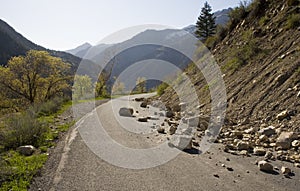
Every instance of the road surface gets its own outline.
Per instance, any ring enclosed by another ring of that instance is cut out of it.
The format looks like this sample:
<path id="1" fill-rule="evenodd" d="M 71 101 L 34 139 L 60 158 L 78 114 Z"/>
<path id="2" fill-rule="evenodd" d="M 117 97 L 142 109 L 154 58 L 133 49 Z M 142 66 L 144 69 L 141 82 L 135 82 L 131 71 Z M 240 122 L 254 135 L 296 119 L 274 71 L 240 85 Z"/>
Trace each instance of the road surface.
<path id="1" fill-rule="evenodd" d="M 136 132 L 138 125 L 151 128 L 154 122 L 150 122 L 143 124 L 136 122 L 136 118 L 122 118 L 121 121 L 116 112 L 119 107 L 125 106 L 138 107 L 138 105 L 130 100 L 137 96 L 121 97 L 115 105 L 110 101 L 98 107 L 93 112 L 86 115 L 71 129 L 65 139 L 59 143 L 55 149 L 51 154 L 47 163 L 39 176 L 35 178 L 29 190 L 73 191 L 71 190 L 119 191 L 123 190 L 134 191 L 136 190 L 171 191 L 183 190 L 181 191 L 204 190 L 210 191 L 219 190 L 242 190 L 247 191 L 276 190 L 280 191 L 287 190 L 299 190 L 300 186 L 300 171 L 290 164 L 279 161 L 272 162 L 274 166 L 281 168 L 282 165 L 290 167 L 294 170 L 295 175 L 290 178 L 286 178 L 281 174 L 270 174 L 261 172 L 255 164 L 257 157 L 244 157 L 231 155 L 223 152 L 222 145 L 217 144 L 213 144 L 209 151 L 203 154 L 198 155 L 180 151 L 179 155 L 164 164 L 143 169 L 141 165 L 148 165 L 152 156 L 146 156 L 137 161 L 134 153 L 126 158 L 118 153 L 110 152 L 109 144 L 104 144 L 101 135 L 97 143 L 91 141 L 96 137 L 87 140 L 88 134 L 95 131 L 88 128 L 98 123 L 95 114 L 99 118 L 101 123 L 108 135 L 120 145 L 123 145 L 129 148 L 142 149 L 147 149 L 161 144 L 164 140 L 155 135 L 143 134 Z M 116 164 L 120 161 L 127 161 L 128 167 L 137 167 L 137 169 L 133 169 L 116 166 L 111 164 L 109 160 Z M 109 157 L 103 160 L 98 152 L 108 152 Z M 88 140 L 96 145 L 93 151 L 89 147 L 87 143 Z M 124 123 L 129 126 L 132 127 L 124 127 Z M 100 149 L 97 151 L 97 144 Z"/>

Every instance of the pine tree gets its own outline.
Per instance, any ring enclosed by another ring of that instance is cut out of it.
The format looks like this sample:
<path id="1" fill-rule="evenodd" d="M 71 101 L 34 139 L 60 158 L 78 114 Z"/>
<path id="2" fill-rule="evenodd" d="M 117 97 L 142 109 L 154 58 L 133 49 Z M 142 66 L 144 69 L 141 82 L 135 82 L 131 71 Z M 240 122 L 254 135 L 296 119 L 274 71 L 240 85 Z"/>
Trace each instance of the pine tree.
<path id="1" fill-rule="evenodd" d="M 200 16 L 199 16 L 197 21 L 196 26 L 197 29 L 195 33 L 197 37 L 201 40 L 206 39 L 210 36 L 214 35 L 216 30 L 215 17 L 213 13 L 212 14 L 212 9 L 208 2 L 205 2 L 204 7 L 202 8 Z"/>

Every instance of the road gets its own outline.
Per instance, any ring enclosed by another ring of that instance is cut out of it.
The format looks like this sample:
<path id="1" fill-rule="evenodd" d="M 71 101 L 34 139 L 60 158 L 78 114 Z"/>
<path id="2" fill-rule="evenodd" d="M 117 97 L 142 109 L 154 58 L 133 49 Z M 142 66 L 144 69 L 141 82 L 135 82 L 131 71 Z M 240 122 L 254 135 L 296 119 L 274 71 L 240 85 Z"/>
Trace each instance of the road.
<path id="1" fill-rule="evenodd" d="M 93 129 L 100 121 L 109 138 L 110 136 L 118 145 L 122 145 L 128 148 L 136 148 L 132 151 L 146 150 L 162 144 L 165 140 L 154 133 L 146 134 L 142 132 L 138 132 L 138 126 L 145 128 L 151 128 L 153 121 L 143 124 L 136 121 L 136 118 L 120 118 L 117 113 L 118 108 L 124 106 L 139 107 L 135 103 L 131 101 L 135 96 L 129 97 L 123 97 L 114 103 L 110 101 L 97 107 L 94 111 L 86 115 L 69 131 L 64 140 L 61 141 L 50 155 L 49 159 L 44 168 L 39 176 L 35 178 L 31 186 L 30 190 L 70 191 L 75 190 L 119 191 L 124 190 L 133 191 L 137 190 L 170 191 L 185 190 L 190 191 L 213 190 L 247 190 L 251 191 L 270 190 L 299 190 L 300 186 L 300 170 L 292 167 L 292 164 L 279 161 L 271 162 L 280 168 L 283 165 L 290 167 L 294 170 L 295 175 L 290 178 L 286 178 L 281 174 L 270 174 L 261 172 L 255 164 L 257 157 L 246 157 L 236 156 L 223 152 L 222 145 L 217 144 L 213 144 L 209 151 L 203 154 L 192 154 L 180 151 L 178 155 L 170 159 L 166 158 L 168 162 L 160 164 L 159 156 L 166 157 L 164 153 L 156 153 L 153 151 L 146 153 L 144 157 L 139 156 L 139 153 L 132 152 L 131 155 L 122 155 L 120 150 L 116 152 L 113 143 L 107 144 L 106 138 L 96 132 L 97 128 Z M 141 110 L 138 115 L 144 115 L 145 110 Z M 98 122 L 95 117 L 99 118 Z"/>

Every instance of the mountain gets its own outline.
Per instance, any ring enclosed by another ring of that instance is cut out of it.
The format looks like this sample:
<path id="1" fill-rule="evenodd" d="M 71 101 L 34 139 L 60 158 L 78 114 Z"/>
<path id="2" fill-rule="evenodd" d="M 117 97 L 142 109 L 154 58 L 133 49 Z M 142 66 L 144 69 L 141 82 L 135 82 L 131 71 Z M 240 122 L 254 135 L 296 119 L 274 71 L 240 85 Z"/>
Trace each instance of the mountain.
<path id="1" fill-rule="evenodd" d="M 12 27 L 2 20 L 0 18 L 0 65 L 6 65 L 9 59 L 14 56 L 25 55 L 28 50 L 40 50 L 49 52 L 52 56 L 60 57 L 62 60 L 72 65 L 73 72 L 75 72 L 77 68 L 81 62 L 85 64 L 87 67 L 83 73 L 86 73 L 94 70 L 99 67 L 90 61 L 88 60 L 84 60 L 69 53 L 47 49 L 32 42 L 27 39 L 19 33 L 12 28 Z M 95 75 L 97 74 L 92 74 Z"/>
<path id="2" fill-rule="evenodd" d="M 77 56 L 77 54 L 80 52 L 84 51 L 92 47 L 92 45 L 88 43 L 85 43 L 75 48 L 70 50 L 66 50 L 65 52 L 72 54 L 76 56 Z M 82 56 L 78 56 L 79 57 L 80 57 Z"/>

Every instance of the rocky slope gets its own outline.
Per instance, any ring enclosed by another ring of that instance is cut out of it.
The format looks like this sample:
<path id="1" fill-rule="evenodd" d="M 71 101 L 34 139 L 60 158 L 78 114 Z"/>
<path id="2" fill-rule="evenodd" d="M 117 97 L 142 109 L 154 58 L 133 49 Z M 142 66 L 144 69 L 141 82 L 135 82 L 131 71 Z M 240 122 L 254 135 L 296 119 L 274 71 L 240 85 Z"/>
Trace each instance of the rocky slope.
<path id="1" fill-rule="evenodd" d="M 300 149 L 299 145 L 300 135 L 300 52 L 300 27 L 298 21 L 293 21 L 293 18 L 299 18 L 300 10 L 300 6 L 299 1 L 273 1 L 267 0 L 265 1 L 255 1 L 262 3 L 258 7 L 252 8 L 253 11 L 246 13 L 244 18 L 241 18 L 232 28 L 221 42 L 216 45 L 212 52 L 223 73 L 223 78 L 225 82 L 227 94 L 227 109 L 225 122 L 217 141 L 226 145 L 225 151 L 235 154 L 244 155 L 266 155 L 266 159 L 278 159 L 293 162 L 298 166 L 300 162 Z M 186 73 L 194 83 L 200 99 L 200 113 L 210 115 L 210 97 L 208 89 L 211 84 L 207 84 L 201 73 L 191 66 L 186 71 Z M 160 99 L 174 109 L 179 102 L 178 97 L 174 93 L 170 87 L 165 92 Z"/>

